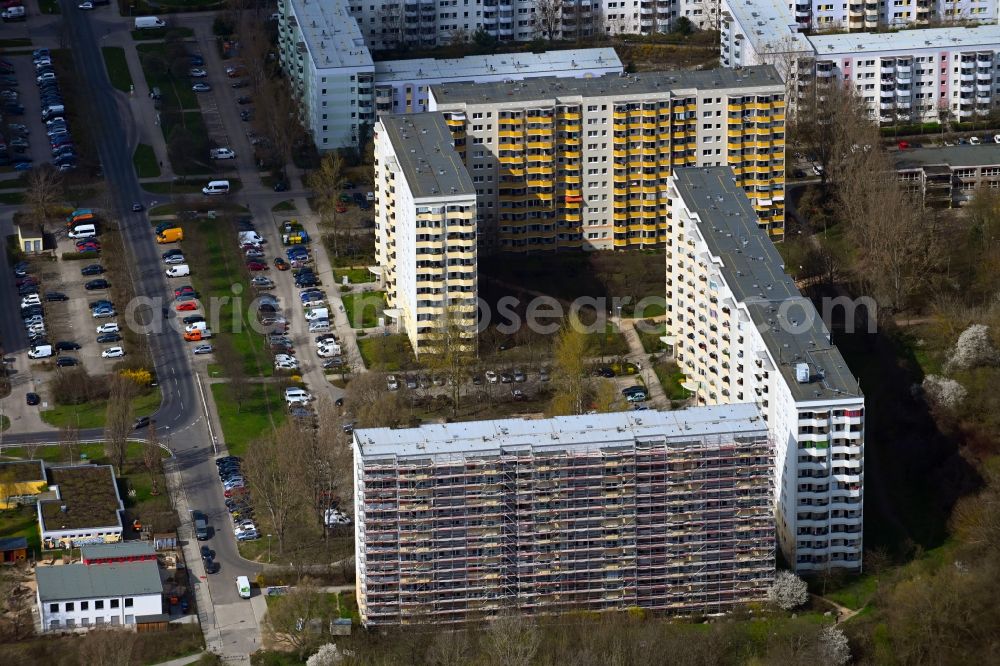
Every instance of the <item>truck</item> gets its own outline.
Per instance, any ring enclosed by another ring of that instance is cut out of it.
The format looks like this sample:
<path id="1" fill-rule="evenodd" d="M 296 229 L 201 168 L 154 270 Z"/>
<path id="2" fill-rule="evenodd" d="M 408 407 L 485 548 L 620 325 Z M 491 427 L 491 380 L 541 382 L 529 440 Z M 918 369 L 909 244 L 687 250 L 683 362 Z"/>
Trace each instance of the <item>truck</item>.
<path id="1" fill-rule="evenodd" d="M 22 21 L 26 20 L 26 12 L 24 6 L 16 6 L 6 9 L 0 13 L 0 17 L 4 21 Z"/>
<path id="2" fill-rule="evenodd" d="M 184 340 L 188 342 L 199 342 L 213 337 L 213 334 L 211 330 L 206 328 L 207 329 L 197 329 L 189 332 L 185 332 L 183 335 Z"/>
<path id="3" fill-rule="evenodd" d="M 134 25 L 136 30 L 162 28 L 166 27 L 166 22 L 159 18 L 154 16 L 147 16 L 145 17 L 136 17 Z"/>
<path id="4" fill-rule="evenodd" d="M 183 240 L 183 229 L 179 227 L 175 227 L 173 228 L 166 229 L 157 234 L 157 243 L 162 244 L 177 242 Z"/>

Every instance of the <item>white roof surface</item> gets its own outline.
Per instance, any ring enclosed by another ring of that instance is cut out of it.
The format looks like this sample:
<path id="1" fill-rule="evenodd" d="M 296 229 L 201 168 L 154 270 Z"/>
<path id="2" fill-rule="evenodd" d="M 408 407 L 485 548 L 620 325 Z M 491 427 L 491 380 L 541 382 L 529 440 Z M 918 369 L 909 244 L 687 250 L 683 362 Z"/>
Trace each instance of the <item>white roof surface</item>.
<path id="1" fill-rule="evenodd" d="M 471 80 L 485 76 L 506 76 L 517 78 L 529 75 L 578 70 L 582 76 L 585 71 L 600 69 L 623 71 L 623 65 L 612 47 L 553 51 L 538 53 L 519 53 L 469 56 L 461 58 L 445 59 L 424 58 L 420 59 L 383 61 L 375 63 L 375 83 L 398 81 L 433 80 Z"/>
<path id="2" fill-rule="evenodd" d="M 936 28 L 879 33 L 854 33 L 831 35 L 817 35 L 809 38 L 816 50 L 817 58 L 839 54 L 859 54 L 886 51 L 912 51 L 922 49 L 947 50 L 1000 50 L 1000 25 L 982 25 L 971 27 Z"/>
<path id="3" fill-rule="evenodd" d="M 296 17 L 303 39 L 317 69 L 348 67 L 370 67 L 373 63 L 371 55 L 356 20 L 350 13 L 345 0 L 290 0 L 292 15 Z"/>
<path id="4" fill-rule="evenodd" d="M 736 433 L 749 436 L 766 434 L 766 425 L 757 408 L 751 404 L 698 407 L 673 411 L 631 411 L 603 414 L 568 416 L 534 420 L 513 418 L 509 419 L 424 425 L 416 428 L 396 429 L 384 428 L 362 429 L 354 432 L 356 446 L 365 460 L 382 459 L 395 456 L 423 458 L 458 454 L 477 455 L 499 454 L 501 449 L 568 450 L 630 445 L 639 440 L 674 440 L 687 443 L 708 436 Z"/>
<path id="5" fill-rule="evenodd" d="M 787 1 L 777 0 L 730 0 L 728 4 L 732 15 L 757 52 L 783 52 L 810 51 L 811 47 L 805 35 L 799 32 L 795 19 L 789 10 Z"/>

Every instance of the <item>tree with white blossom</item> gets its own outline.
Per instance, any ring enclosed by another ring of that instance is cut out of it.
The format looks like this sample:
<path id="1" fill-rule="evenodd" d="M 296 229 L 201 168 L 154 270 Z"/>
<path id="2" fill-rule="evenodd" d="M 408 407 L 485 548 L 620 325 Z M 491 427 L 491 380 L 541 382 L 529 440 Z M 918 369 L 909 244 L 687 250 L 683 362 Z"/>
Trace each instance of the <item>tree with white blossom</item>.
<path id="1" fill-rule="evenodd" d="M 926 396 L 933 403 L 951 409 L 956 409 L 962 405 L 969 393 L 964 386 L 954 379 L 933 375 L 926 375 L 921 386 Z"/>
<path id="2" fill-rule="evenodd" d="M 837 626 L 826 626 L 820 633 L 818 643 L 820 663 L 826 666 L 844 666 L 851 660 L 851 653 L 847 637 Z"/>
<path id="3" fill-rule="evenodd" d="M 1000 357 L 989 335 L 989 327 L 982 324 L 972 324 L 959 335 L 945 366 L 948 372 L 971 369 L 976 367 L 996 365 L 1000 362 Z"/>
<path id="4" fill-rule="evenodd" d="M 776 576 L 775 581 L 768 590 L 768 600 L 783 610 L 791 610 L 804 604 L 808 599 L 808 592 L 807 583 L 790 571 L 780 571 Z"/>
<path id="5" fill-rule="evenodd" d="M 335 666 L 343 662 L 344 656 L 340 651 L 335 644 L 329 643 L 321 646 L 316 653 L 309 657 L 306 662 L 306 666 Z"/>

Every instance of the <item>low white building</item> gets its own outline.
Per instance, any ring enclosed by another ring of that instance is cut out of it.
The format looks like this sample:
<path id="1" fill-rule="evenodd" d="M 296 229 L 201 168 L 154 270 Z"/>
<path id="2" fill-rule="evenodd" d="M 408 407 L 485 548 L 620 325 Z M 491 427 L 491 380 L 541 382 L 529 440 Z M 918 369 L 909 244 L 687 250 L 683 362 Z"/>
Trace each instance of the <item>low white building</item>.
<path id="1" fill-rule="evenodd" d="M 157 561 L 139 561 L 139 562 L 87 565 L 80 563 L 50 566 L 40 566 L 36 568 L 37 587 L 36 598 L 42 630 L 46 632 L 85 629 L 96 627 L 132 626 L 152 616 L 163 614 L 162 585 Z"/>
<path id="2" fill-rule="evenodd" d="M 756 212 L 729 167 L 676 169 L 669 180 L 672 232 L 667 240 L 666 335 L 698 405 L 753 403 L 761 410 L 775 446 L 774 471 L 777 533 L 786 561 L 802 572 L 842 569 L 859 572 L 862 562 L 865 400 L 858 384 L 812 303 L 798 292 L 771 240 L 757 226 Z"/>
<path id="3" fill-rule="evenodd" d="M 624 68 L 614 49 L 607 48 L 573 49 L 535 53 L 520 53 L 474 56 L 452 59 L 422 59 L 383 61 L 374 63 L 376 113 L 409 113 L 426 111 L 430 85 L 461 82 L 479 83 L 520 80 L 545 76 L 583 78 L 599 77 L 606 74 L 621 74 Z"/>
<path id="4" fill-rule="evenodd" d="M 62 549 L 79 547 L 86 544 L 113 543 L 121 540 L 123 532 L 121 513 L 125 508 L 119 494 L 113 468 L 109 465 L 77 465 L 48 468 L 49 490 L 56 492 L 56 499 L 38 500 L 37 510 L 42 547 L 46 549 Z"/>

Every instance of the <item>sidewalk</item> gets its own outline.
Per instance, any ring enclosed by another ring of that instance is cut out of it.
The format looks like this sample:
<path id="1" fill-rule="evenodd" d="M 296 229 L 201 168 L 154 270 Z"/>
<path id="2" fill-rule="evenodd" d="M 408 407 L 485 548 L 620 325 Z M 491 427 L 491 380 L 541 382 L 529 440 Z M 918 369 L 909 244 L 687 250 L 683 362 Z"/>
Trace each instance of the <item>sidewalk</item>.
<path id="1" fill-rule="evenodd" d="M 202 656 L 206 654 L 205 652 L 200 652 L 195 654 L 171 660 L 154 665 L 155 666 L 183 666 L 194 663 L 201 659 Z"/>
<path id="2" fill-rule="evenodd" d="M 654 370 L 650 367 L 649 356 L 645 351 L 633 324 L 634 320 L 612 316 L 611 321 L 616 325 L 626 341 L 630 350 L 626 360 L 636 363 L 640 369 L 640 375 L 646 385 L 650 400 L 657 409 L 671 409 L 671 403 L 664 391 Z"/>

